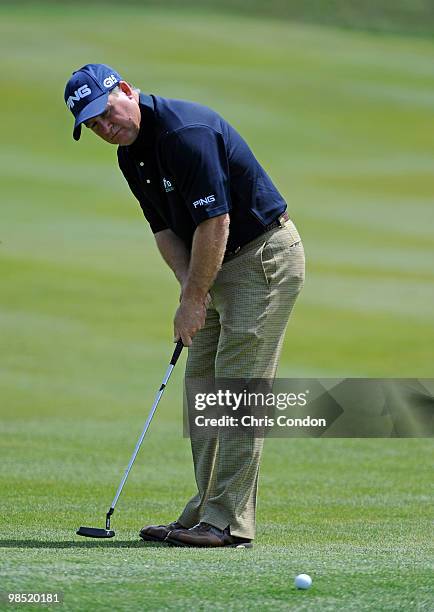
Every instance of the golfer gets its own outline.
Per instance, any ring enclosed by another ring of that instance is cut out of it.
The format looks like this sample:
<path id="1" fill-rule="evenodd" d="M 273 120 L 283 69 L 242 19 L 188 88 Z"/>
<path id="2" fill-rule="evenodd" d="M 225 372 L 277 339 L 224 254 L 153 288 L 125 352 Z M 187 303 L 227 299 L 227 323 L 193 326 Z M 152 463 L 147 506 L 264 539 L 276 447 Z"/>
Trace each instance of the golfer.
<path id="1" fill-rule="evenodd" d="M 175 274 L 181 289 L 180 302 L 174 317 L 174 340 L 180 339 L 189 348 L 185 380 L 214 379 L 274 379 L 288 319 L 304 281 L 304 253 L 299 234 L 288 216 L 286 203 L 243 139 L 232 126 L 213 110 L 195 103 L 144 94 L 123 79 L 114 69 L 102 64 L 88 64 L 73 73 L 66 86 L 65 101 L 75 118 L 73 137 L 78 141 L 83 125 L 108 143 L 117 145 L 119 165 L 150 226 L 162 257 Z M 221 431 L 209 436 L 194 429 L 190 434 L 197 490 L 175 522 L 170 524 L 145 526 L 140 533 L 143 540 L 164 541 L 180 546 L 220 547 L 251 546 L 255 535 L 255 518 L 258 478 L 263 439 L 244 432 L 240 436 Z"/>

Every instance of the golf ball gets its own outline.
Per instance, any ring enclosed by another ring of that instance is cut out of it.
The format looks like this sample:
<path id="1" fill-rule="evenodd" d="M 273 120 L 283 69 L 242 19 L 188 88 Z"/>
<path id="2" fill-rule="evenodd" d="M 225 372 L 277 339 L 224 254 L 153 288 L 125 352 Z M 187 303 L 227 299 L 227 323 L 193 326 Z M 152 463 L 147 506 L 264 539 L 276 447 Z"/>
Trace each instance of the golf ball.
<path id="1" fill-rule="evenodd" d="M 310 576 L 306 574 L 301 574 L 296 576 L 294 583 L 297 588 L 305 590 L 310 588 L 312 584 L 312 580 Z"/>

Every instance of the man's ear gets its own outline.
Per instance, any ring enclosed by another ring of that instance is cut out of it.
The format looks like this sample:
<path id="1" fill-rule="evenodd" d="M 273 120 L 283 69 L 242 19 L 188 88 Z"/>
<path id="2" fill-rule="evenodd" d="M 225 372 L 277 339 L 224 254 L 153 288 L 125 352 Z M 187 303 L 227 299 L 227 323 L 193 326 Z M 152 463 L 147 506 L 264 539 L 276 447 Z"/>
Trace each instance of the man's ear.
<path id="1" fill-rule="evenodd" d="M 130 85 L 125 81 L 121 81 L 123 80 L 119 81 L 118 85 L 122 92 L 124 92 L 129 98 L 133 97 L 133 91 Z"/>

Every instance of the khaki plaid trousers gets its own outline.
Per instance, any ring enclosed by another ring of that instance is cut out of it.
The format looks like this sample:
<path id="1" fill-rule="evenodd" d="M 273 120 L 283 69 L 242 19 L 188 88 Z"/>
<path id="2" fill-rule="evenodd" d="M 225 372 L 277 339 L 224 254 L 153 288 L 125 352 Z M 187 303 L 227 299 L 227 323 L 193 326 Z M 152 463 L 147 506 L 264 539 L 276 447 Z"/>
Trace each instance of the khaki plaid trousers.
<path id="1" fill-rule="evenodd" d="M 290 220 L 285 225 L 267 232 L 245 246 L 235 255 L 225 260 L 210 291 L 212 301 L 207 310 L 206 324 L 195 336 L 189 349 L 185 378 L 274 378 L 288 320 L 297 297 L 303 285 L 305 264 L 303 247 L 298 232 Z M 252 539 L 255 535 L 255 517 L 259 467 L 264 439 L 254 437 L 251 429 L 235 433 L 221 430 L 216 434 L 198 432 L 196 428 L 190 435 L 195 475 L 198 491 L 187 504 L 178 520 L 187 528 L 203 521 L 222 529 L 229 527 L 232 535 Z M 190 414 L 194 409 L 190 402 L 188 408 Z"/>

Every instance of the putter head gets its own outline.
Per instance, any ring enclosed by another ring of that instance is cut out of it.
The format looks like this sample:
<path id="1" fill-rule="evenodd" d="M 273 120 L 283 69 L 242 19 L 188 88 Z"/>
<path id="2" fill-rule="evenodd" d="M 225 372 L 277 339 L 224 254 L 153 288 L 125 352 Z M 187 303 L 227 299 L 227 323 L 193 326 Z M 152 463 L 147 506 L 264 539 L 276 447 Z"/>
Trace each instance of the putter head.
<path id="1" fill-rule="evenodd" d="M 100 528 L 85 527 L 81 526 L 77 531 L 76 534 L 81 536 L 95 538 L 111 538 L 115 536 L 115 532 L 113 530 L 109 530 Z"/>

